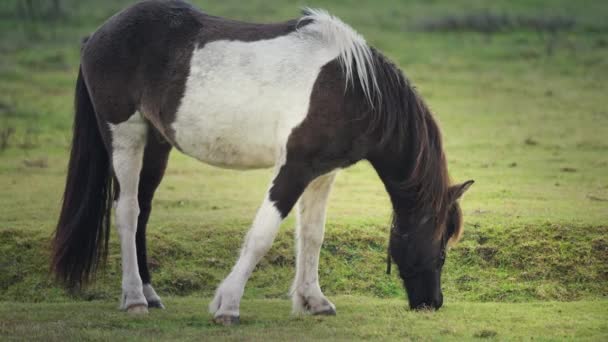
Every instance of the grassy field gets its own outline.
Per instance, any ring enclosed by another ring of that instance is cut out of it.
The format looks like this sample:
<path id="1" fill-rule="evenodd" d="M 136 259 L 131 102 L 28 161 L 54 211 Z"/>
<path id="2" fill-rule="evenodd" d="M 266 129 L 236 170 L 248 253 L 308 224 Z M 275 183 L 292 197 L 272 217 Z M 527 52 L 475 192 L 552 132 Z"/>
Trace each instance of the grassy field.
<path id="1" fill-rule="evenodd" d="M 322 288 L 338 305 L 338 318 L 291 318 L 286 294 L 293 275 L 293 218 L 287 219 L 272 249 L 249 281 L 243 305 L 243 326 L 233 330 L 211 327 L 205 307 L 218 282 L 228 273 L 271 175 L 267 170 L 240 172 L 208 167 L 175 152 L 156 197 L 149 230 L 149 253 L 155 287 L 170 309 L 134 320 L 116 311 L 120 288 L 119 247 L 113 233 L 109 262 L 94 286 L 71 296 L 55 285 L 48 274 L 49 238 L 56 223 L 69 146 L 74 82 L 77 70 L 80 37 L 87 35 L 129 0 L 87 1 L 66 0 L 63 14 L 53 19 L 43 7 L 31 18 L 18 13 L 18 0 L 0 2 L 0 302 L 0 336 L 37 338 L 108 339 L 127 333 L 132 338 L 224 337 L 262 339 L 266 337 L 455 339 L 485 337 L 516 340 L 524 337 L 605 340 L 608 333 L 608 109 L 606 99 L 608 68 L 608 2 L 602 1 L 431 1 L 193 1 L 210 13 L 254 21 L 280 20 L 297 16 L 299 6 L 324 7 L 351 24 L 373 44 L 398 63 L 424 96 L 441 124 L 451 173 L 454 181 L 477 180 L 462 202 L 465 219 L 465 234 L 462 242 L 450 251 L 444 273 L 445 311 L 419 314 L 406 311 L 403 291 L 397 275 L 384 275 L 384 259 L 391 210 L 382 186 L 368 163 L 361 163 L 339 174 L 331 199 L 320 274 Z M 510 24 L 493 33 L 492 21 L 507 18 Z M 551 20 L 570 23 L 554 33 Z M 443 28 L 429 33 L 428 26 Z"/>
<path id="2" fill-rule="evenodd" d="M 405 309 L 401 300 L 362 297 L 338 296 L 335 301 L 339 311 L 336 317 L 292 316 L 288 314 L 290 307 L 286 301 L 271 299 L 257 299 L 245 301 L 242 307 L 241 326 L 225 328 L 216 325 L 207 317 L 201 318 L 200 311 L 208 301 L 195 298 L 172 298 L 167 301 L 168 309 L 163 311 L 155 310 L 145 317 L 130 317 L 115 310 L 117 305 L 104 302 L 48 304 L 44 302 L 36 306 L 18 303 L 6 303 L 0 307 L 0 315 L 11 318 L 0 321 L 0 332 L 5 336 L 20 337 L 26 340 L 41 339 L 46 341 L 87 340 L 187 340 L 198 341 L 202 339 L 243 340 L 340 340 L 347 341 L 368 339 L 381 340 L 435 340 L 459 341 L 471 339 L 484 339 L 511 340 L 531 339 L 546 341 L 559 339 L 570 340 L 607 340 L 608 328 L 605 323 L 606 302 L 535 302 L 518 304 L 506 303 L 452 303 L 438 312 L 415 313 Z"/>

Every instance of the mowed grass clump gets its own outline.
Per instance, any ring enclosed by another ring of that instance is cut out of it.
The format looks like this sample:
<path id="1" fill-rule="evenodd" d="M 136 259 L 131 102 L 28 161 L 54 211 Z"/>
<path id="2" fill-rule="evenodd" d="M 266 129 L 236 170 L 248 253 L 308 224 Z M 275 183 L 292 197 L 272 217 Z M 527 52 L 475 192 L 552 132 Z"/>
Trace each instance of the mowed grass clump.
<path id="1" fill-rule="evenodd" d="M 565 300 L 604 298 L 607 292 L 608 181 L 605 172 L 608 162 L 608 119 L 603 88 L 608 72 L 608 45 L 602 32 L 585 29 L 603 25 L 606 2 L 594 2 L 592 6 L 579 6 L 567 1 L 550 2 L 557 15 L 568 15 L 578 24 L 561 34 L 550 55 L 546 54 L 543 38 L 527 29 L 496 33 L 491 40 L 477 32 L 412 32 L 408 24 L 461 11 L 462 4 L 420 2 L 351 5 L 320 1 L 309 5 L 324 7 L 343 18 L 403 68 L 434 111 L 443 130 L 446 152 L 454 181 L 477 180 L 462 202 L 465 220 L 465 239 L 450 251 L 444 274 L 445 302 L 461 300 L 490 301 Z M 25 301 L 62 301 L 72 297 L 86 300 L 118 298 L 120 289 L 119 247 L 113 230 L 108 263 L 93 286 L 68 296 L 48 274 L 49 241 L 57 218 L 65 174 L 72 121 L 72 99 L 81 39 L 129 1 L 117 0 L 102 2 L 69 0 L 65 15 L 57 18 L 22 18 L 15 15 L 16 0 L 0 4 L 0 136 L 5 136 L 0 154 L 0 300 Z M 160 296 L 210 296 L 234 263 L 243 238 L 270 179 L 270 171 L 238 172 L 207 167 L 174 151 L 167 175 L 156 196 L 149 232 L 149 255 L 154 284 Z M 384 189 L 369 165 L 364 162 L 339 174 L 329 206 L 327 234 L 322 251 L 320 277 L 323 289 L 331 296 L 343 294 L 389 297 L 405 296 L 397 275 L 384 274 L 390 208 Z M 286 222 L 268 256 L 263 259 L 247 287 L 246 298 L 285 298 L 294 273 L 293 218 Z M 297 5 L 275 1 L 198 2 L 207 12 L 254 21 L 276 21 L 297 16 Z M 517 1 L 503 1 L 492 4 L 517 16 L 538 17 L 548 5 Z M 467 9 L 486 10 L 477 1 L 469 1 Z"/>

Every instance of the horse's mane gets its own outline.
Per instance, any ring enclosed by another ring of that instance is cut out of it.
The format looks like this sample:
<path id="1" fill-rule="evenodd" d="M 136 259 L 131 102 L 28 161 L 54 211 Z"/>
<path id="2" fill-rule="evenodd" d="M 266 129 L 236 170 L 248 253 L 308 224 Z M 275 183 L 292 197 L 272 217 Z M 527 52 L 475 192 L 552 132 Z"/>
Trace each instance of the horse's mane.
<path id="1" fill-rule="evenodd" d="M 441 132 L 429 109 L 410 82 L 396 66 L 376 50 L 372 49 L 374 56 L 374 74 L 377 78 L 377 83 L 382 96 L 374 97 L 377 101 L 369 112 L 371 117 L 369 130 L 379 136 L 380 145 L 389 147 L 397 153 L 407 155 L 408 170 L 402 179 L 392 184 L 393 191 L 401 198 L 413 204 L 411 210 L 434 213 L 437 227 L 436 236 L 440 236 L 444 221 L 447 215 L 449 203 L 448 191 L 450 183 L 445 155 L 443 150 Z"/>
<path id="2" fill-rule="evenodd" d="M 303 31 L 310 30 L 318 34 L 318 37 L 324 40 L 328 46 L 336 50 L 338 54 L 338 59 L 345 75 L 347 85 L 355 85 L 360 86 L 369 104 L 373 106 L 381 98 L 378 98 L 381 94 L 376 80 L 374 64 L 374 57 L 371 49 L 367 44 L 364 38 L 351 27 L 336 17 L 321 9 L 304 8 L 300 22 L 311 22 L 315 25 L 311 25 L 301 26 Z M 357 85 L 356 79 L 359 81 Z"/>

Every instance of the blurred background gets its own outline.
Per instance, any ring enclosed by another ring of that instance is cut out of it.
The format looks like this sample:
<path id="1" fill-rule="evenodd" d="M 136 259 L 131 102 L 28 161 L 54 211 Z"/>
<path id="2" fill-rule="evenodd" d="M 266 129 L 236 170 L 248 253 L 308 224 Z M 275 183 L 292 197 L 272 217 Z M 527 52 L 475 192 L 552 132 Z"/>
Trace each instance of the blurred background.
<path id="1" fill-rule="evenodd" d="M 450 251 L 444 274 L 444 292 L 448 306 L 451 301 L 518 302 L 534 300 L 569 300 L 605 298 L 608 291 L 608 107 L 606 102 L 608 70 L 608 1 L 529 0 L 489 1 L 474 0 L 290 1 L 205 1 L 191 1 L 210 14 L 257 22 L 280 21 L 297 17 L 302 6 L 321 7 L 346 21 L 401 67 L 431 107 L 442 128 L 451 175 L 454 181 L 477 180 L 463 200 L 465 238 Z M 71 296 L 56 286 L 48 275 L 49 239 L 57 219 L 71 137 L 73 89 L 79 63 L 80 40 L 133 0 L 2 0 L 0 10 L 0 300 L 32 302 L 119 298 L 120 266 L 115 230 L 107 268 L 101 273 L 95 286 Z M 235 261 L 241 241 L 262 198 L 270 175 L 268 170 L 241 172 L 211 168 L 173 151 L 168 171 L 155 199 L 149 231 L 149 253 L 153 282 L 160 295 L 210 296 Z M 404 293 L 397 275 L 384 274 L 390 207 L 382 186 L 369 164 L 363 162 L 339 174 L 331 199 L 321 262 L 320 283 L 328 296 L 340 294 L 403 298 Z M 263 259 L 248 285 L 245 298 L 285 298 L 293 275 L 293 218 L 284 225 L 270 253 Z"/>

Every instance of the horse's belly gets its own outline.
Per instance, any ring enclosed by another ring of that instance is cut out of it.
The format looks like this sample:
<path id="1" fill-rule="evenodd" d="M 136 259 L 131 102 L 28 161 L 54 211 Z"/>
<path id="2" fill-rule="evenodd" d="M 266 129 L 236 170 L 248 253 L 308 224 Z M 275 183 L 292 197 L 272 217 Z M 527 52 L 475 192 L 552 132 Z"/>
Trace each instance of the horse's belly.
<path id="1" fill-rule="evenodd" d="M 181 151 L 199 160 L 212 165 L 227 168 L 240 169 L 265 168 L 274 165 L 277 153 L 276 133 L 272 130 L 274 125 L 266 126 L 267 122 L 262 121 L 254 122 L 250 120 L 239 120 L 229 115 L 214 116 L 203 113 L 194 114 L 190 117 L 200 119 L 189 122 L 177 122 L 174 126 L 177 143 Z"/>

